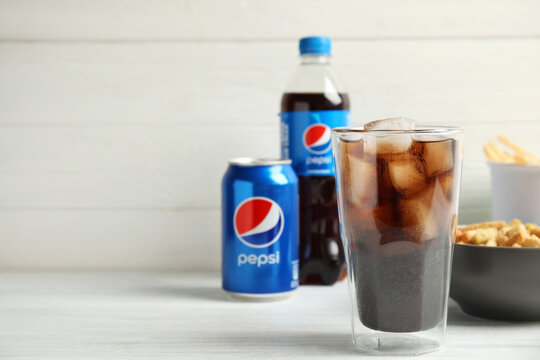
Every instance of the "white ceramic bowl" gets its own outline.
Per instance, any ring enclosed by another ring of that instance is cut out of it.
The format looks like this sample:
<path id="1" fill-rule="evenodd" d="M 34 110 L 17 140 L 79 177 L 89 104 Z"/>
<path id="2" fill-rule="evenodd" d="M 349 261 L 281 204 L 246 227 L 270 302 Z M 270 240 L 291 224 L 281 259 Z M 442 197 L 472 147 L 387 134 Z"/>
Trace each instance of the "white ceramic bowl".
<path id="1" fill-rule="evenodd" d="M 516 218 L 525 223 L 529 222 L 540 224 L 540 164 L 528 165 L 494 162 L 488 162 L 491 172 L 492 196 L 492 220 L 502 220 L 508 222 Z"/>

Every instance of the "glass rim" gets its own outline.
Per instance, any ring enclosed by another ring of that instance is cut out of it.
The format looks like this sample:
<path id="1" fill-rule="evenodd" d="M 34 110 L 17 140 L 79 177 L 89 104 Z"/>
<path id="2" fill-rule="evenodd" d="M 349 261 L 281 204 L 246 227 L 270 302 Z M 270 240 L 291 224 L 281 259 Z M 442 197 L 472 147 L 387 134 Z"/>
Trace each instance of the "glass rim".
<path id="1" fill-rule="evenodd" d="M 363 126 L 355 126 L 337 127 L 332 129 L 332 133 L 339 134 L 362 134 L 385 135 L 397 135 L 404 134 L 402 135 L 410 134 L 408 135 L 421 134 L 425 135 L 434 134 L 456 134 L 463 133 L 463 129 L 453 126 L 425 125 L 423 125 L 418 128 L 410 130 L 365 130 Z"/>

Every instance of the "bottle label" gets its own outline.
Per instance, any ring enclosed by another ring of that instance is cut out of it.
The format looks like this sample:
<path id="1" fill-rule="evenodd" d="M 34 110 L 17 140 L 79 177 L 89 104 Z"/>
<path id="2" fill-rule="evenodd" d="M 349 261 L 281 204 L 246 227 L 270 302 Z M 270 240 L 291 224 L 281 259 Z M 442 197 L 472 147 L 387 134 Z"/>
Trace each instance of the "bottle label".
<path id="1" fill-rule="evenodd" d="M 331 128 L 350 125 L 350 112 L 347 110 L 325 110 L 323 111 L 305 111 L 285 112 L 281 113 L 281 158 L 292 158 L 292 166 L 298 175 L 307 176 L 325 176 L 334 175 L 334 167 L 331 146 Z"/>

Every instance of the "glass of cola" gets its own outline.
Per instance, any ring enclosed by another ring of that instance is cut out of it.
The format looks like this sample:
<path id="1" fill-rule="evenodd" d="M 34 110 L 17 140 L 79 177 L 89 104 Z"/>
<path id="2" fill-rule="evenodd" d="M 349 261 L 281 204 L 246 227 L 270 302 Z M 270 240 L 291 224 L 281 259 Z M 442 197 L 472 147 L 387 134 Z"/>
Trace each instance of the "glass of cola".
<path id="1" fill-rule="evenodd" d="M 442 345 L 445 331 L 453 238 L 455 234 L 463 152 L 462 131 L 456 128 L 431 126 L 417 127 L 413 119 L 395 118 L 376 121 L 359 128 L 337 128 L 332 131 L 341 236 L 345 249 L 352 314 L 353 340 L 357 346 L 369 352 L 379 354 L 419 354 L 436 350 Z"/>

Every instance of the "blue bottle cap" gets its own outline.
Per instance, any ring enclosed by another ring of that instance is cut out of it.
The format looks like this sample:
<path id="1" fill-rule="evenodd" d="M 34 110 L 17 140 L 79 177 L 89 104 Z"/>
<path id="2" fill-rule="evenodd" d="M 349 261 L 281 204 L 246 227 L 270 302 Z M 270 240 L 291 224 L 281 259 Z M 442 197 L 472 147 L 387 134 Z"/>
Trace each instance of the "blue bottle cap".
<path id="1" fill-rule="evenodd" d="M 300 53 L 301 55 L 306 54 L 316 54 L 331 55 L 331 38 L 324 36 L 311 36 L 309 37 L 305 37 L 300 39 L 299 45 Z"/>

